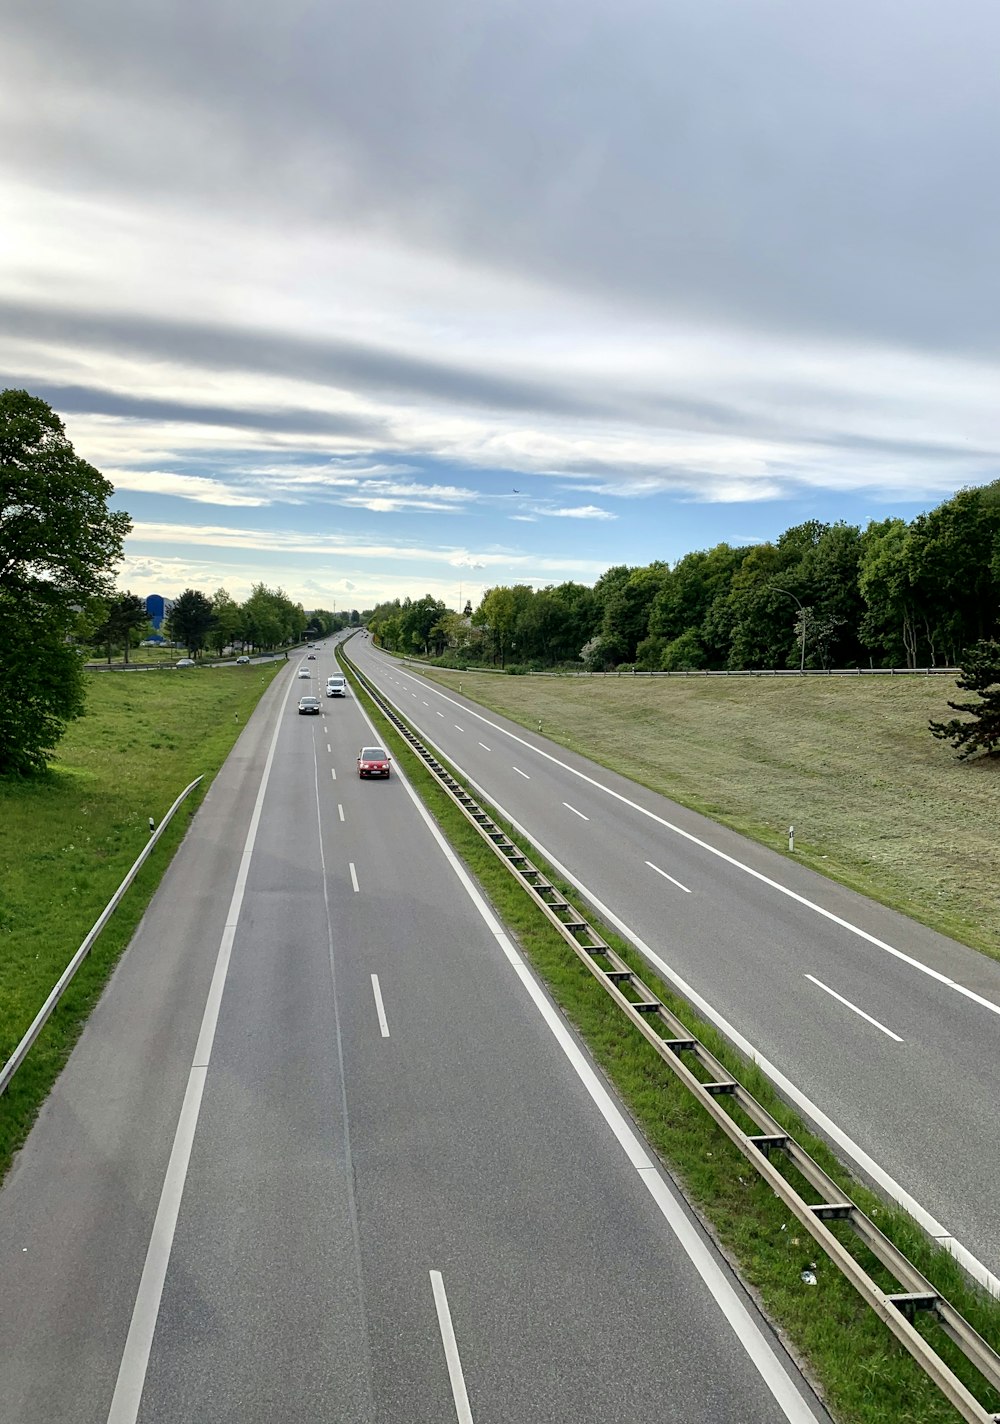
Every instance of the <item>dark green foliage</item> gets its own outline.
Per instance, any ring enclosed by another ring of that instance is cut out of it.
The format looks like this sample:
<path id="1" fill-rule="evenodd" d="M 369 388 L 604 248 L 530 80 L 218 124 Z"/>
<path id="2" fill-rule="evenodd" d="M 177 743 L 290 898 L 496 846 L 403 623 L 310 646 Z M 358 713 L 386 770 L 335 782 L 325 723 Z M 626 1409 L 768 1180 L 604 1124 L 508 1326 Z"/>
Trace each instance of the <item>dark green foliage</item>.
<path id="1" fill-rule="evenodd" d="M 961 677 L 956 681 L 959 689 L 977 694 L 978 702 L 949 702 L 948 706 L 955 711 L 971 714 L 973 721 L 963 721 L 957 718 L 944 722 L 931 721 L 929 725 L 934 736 L 949 740 L 959 749 L 958 756 L 963 759 L 979 752 L 992 756 L 1000 755 L 1000 643 L 993 640 L 983 640 L 969 648 L 963 660 Z"/>
<path id="2" fill-rule="evenodd" d="M 28 774 L 42 771 L 58 743 L 70 719 L 80 716 L 84 708 L 83 661 L 76 647 L 65 640 L 65 621 L 60 611 L 25 595 L 17 599 L 0 593 L 0 774 Z"/>
<path id="3" fill-rule="evenodd" d="M 114 487 L 93 467 L 76 455 L 59 418 L 45 402 L 19 389 L 0 392 L 0 773 L 37 771 L 46 764 L 68 721 L 84 709 L 79 655 L 67 642 L 82 608 L 111 595 L 111 570 L 122 555 L 124 537 L 131 525 L 128 514 L 110 512 L 106 506 Z"/>
<path id="4" fill-rule="evenodd" d="M 202 592 L 188 588 L 175 600 L 167 620 L 170 636 L 173 641 L 186 647 L 192 658 L 205 647 L 213 624 L 214 614 L 212 603 Z"/>
<path id="5" fill-rule="evenodd" d="M 59 418 L 45 402 L 19 390 L 4 390 L 0 400 L 0 592 L 18 598 L 28 595 L 66 611 L 92 597 L 110 593 L 110 571 L 122 554 L 123 539 L 132 524 L 127 514 L 109 512 L 106 505 L 114 487 L 93 467 L 76 455 Z"/>
<path id="6" fill-rule="evenodd" d="M 128 591 L 115 597 L 105 604 L 105 615 L 93 630 L 91 635 L 95 644 L 107 648 L 107 661 L 111 663 L 112 647 L 119 646 L 123 648 L 123 660 L 128 663 L 130 640 L 134 632 L 145 627 L 148 621 L 144 600 Z"/>

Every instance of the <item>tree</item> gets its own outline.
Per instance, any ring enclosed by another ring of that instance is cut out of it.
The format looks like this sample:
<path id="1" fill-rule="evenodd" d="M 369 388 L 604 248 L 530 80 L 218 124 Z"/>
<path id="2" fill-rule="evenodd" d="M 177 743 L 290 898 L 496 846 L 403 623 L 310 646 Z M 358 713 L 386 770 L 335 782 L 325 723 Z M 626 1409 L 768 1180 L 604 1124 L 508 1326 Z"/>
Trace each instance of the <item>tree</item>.
<path id="1" fill-rule="evenodd" d="M 82 660 L 67 638 L 77 625 L 80 610 L 113 593 L 112 576 L 131 522 L 127 514 L 106 508 L 114 487 L 92 466 L 76 455 L 57 414 L 43 401 L 20 389 L 0 392 L 0 773 L 41 771 L 70 719 L 80 715 L 84 707 Z"/>
<path id="2" fill-rule="evenodd" d="M 85 679 L 83 659 L 77 647 L 66 640 L 62 613 L 38 600 L 15 599 L 0 592 L 0 767 L 0 772 L 26 775 L 43 771 L 64 732 L 68 721 L 81 715 L 85 705 Z"/>
<path id="3" fill-rule="evenodd" d="M 112 594 L 111 571 L 122 555 L 124 537 L 132 526 L 128 515 L 106 509 L 114 485 L 74 452 L 60 419 L 45 402 L 19 390 L 4 390 L 0 396 L 0 592 L 16 598 L 28 597 L 67 612 L 90 597 Z"/>
<path id="4" fill-rule="evenodd" d="M 173 641 L 186 647 L 191 657 L 195 657 L 205 646 L 212 626 L 213 610 L 211 601 L 201 592 L 188 588 L 175 600 L 169 616 L 169 626 L 170 636 Z"/>
<path id="5" fill-rule="evenodd" d="M 211 645 L 220 656 L 227 647 L 239 640 L 243 627 L 243 618 L 241 608 L 223 587 L 216 591 L 211 600 L 213 619 L 209 637 Z"/>
<path id="6" fill-rule="evenodd" d="M 117 595 L 105 604 L 105 615 L 93 630 L 92 637 L 94 643 L 106 648 L 109 665 L 114 647 L 121 647 L 123 651 L 123 661 L 128 664 L 130 643 L 132 633 L 147 626 L 149 622 L 144 600 L 130 591 Z"/>
<path id="7" fill-rule="evenodd" d="M 961 675 L 956 684 L 961 690 L 975 693 L 979 702 L 947 702 L 951 710 L 972 714 L 973 721 L 962 721 L 956 718 L 945 722 L 930 721 L 929 727 L 935 737 L 950 740 L 959 749 L 958 756 L 963 759 L 981 751 L 990 756 L 1000 755 L 1000 643 L 994 640 L 982 640 L 971 646 L 964 656 Z"/>

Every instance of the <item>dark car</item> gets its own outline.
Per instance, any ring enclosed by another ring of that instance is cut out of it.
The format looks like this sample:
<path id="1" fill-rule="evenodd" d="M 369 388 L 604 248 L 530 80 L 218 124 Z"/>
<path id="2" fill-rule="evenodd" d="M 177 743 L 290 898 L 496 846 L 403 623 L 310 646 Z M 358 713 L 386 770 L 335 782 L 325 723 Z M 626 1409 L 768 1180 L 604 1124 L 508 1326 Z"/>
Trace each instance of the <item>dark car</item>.
<path id="1" fill-rule="evenodd" d="M 383 777 L 388 778 L 390 774 L 390 759 L 386 751 L 379 746 L 362 748 L 357 760 L 359 777 Z"/>
<path id="2" fill-rule="evenodd" d="M 322 705 L 320 699 L 314 696 L 304 696 L 299 699 L 298 708 L 299 714 L 318 714 L 321 710 Z"/>
<path id="3" fill-rule="evenodd" d="M 307 660 L 316 660 L 316 654 L 311 652 L 307 656 Z"/>

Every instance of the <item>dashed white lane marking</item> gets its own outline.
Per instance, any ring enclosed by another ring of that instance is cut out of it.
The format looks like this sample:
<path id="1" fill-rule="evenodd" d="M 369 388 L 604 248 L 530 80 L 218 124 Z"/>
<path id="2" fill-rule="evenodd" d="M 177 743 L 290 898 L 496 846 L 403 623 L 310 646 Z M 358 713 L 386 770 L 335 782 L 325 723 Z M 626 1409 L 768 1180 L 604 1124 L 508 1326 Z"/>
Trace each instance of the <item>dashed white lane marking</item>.
<path id="1" fill-rule="evenodd" d="M 509 938 L 403 774 L 398 780 L 487 926 L 597 1108 L 735 1333 L 789 1424 L 815 1424 L 815 1416 L 795 1386 L 773 1348 L 714 1255 L 689 1222 L 683 1210 L 561 1018 L 518 954 Z M 469 1424 L 471 1413 L 459 1414 L 461 1424 Z M 373 737 L 376 730 L 366 715 Z"/>
<path id="2" fill-rule="evenodd" d="M 590 818 L 578 810 L 569 803 L 563 802 L 562 804 L 574 814 L 585 821 L 589 821 Z"/>
<path id="3" fill-rule="evenodd" d="M 479 746 L 485 750 L 491 751 L 491 748 L 485 744 L 479 741 Z"/>
<path id="4" fill-rule="evenodd" d="M 359 892 L 359 885 L 356 871 L 354 863 L 352 861 L 349 865 L 351 879 L 354 892 Z"/>
<path id="5" fill-rule="evenodd" d="M 333 780 L 337 780 L 336 772 L 336 768 L 331 768 L 331 776 Z"/>
<path id="6" fill-rule="evenodd" d="M 445 1353 L 458 1424 L 474 1424 L 470 1407 L 453 1325 L 442 1276 L 439 1271 L 431 1270 L 430 1276 L 439 1326 Z"/>
<path id="7" fill-rule="evenodd" d="M 458 725 L 460 724 L 453 724 L 456 730 L 463 732 L 464 730 L 465 729 Z"/>
<path id="8" fill-rule="evenodd" d="M 436 715 L 443 718 L 444 714 L 439 711 L 436 711 Z"/>
<path id="9" fill-rule="evenodd" d="M 902 1038 L 890 1030 L 879 1021 L 855 1005 L 811 974 L 805 974 L 807 979 L 849 1009 L 885 1034 L 896 1042 L 903 1042 Z"/>
<path id="10" fill-rule="evenodd" d="M 525 779 L 531 779 L 530 775 L 522 770 L 517 766 L 513 766 L 513 770 L 520 775 Z"/>
<path id="11" fill-rule="evenodd" d="M 686 893 L 691 893 L 690 889 L 663 870 L 651 862 L 645 861 L 647 866 L 679 888 Z"/>
<path id="12" fill-rule="evenodd" d="M 338 813 L 340 821 L 344 822 L 345 818 L 344 809 L 342 804 L 338 802 Z"/>
<path id="13" fill-rule="evenodd" d="M 381 1035 L 384 1039 L 390 1037 L 382 995 L 379 982 L 378 975 L 373 973 L 371 977 L 373 991 Z"/>
<path id="14" fill-rule="evenodd" d="M 329 755 L 332 751 L 331 745 L 327 743 L 327 751 Z"/>

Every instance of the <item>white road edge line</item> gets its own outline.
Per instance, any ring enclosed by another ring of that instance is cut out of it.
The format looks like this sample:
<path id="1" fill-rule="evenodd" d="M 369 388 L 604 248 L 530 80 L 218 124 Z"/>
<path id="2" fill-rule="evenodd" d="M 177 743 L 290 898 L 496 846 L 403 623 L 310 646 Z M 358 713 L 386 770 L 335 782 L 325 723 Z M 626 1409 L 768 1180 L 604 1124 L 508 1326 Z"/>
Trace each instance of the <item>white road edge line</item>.
<path id="1" fill-rule="evenodd" d="M 354 863 L 352 861 L 349 865 L 350 875 L 354 892 L 359 892 L 359 885 L 356 871 Z"/>
<path id="2" fill-rule="evenodd" d="M 887 1196 L 908 1212 L 927 1234 L 959 1261 L 968 1274 L 996 1298 L 1000 1298 L 1000 1279 L 958 1239 L 763 1054 L 592 891 L 451 757 L 449 762 L 469 786 L 488 801 L 500 816 L 531 844 L 564 880 L 573 885 L 609 924 L 616 928 L 706 1019 L 717 1027 L 739 1051 L 760 1067 L 778 1090 L 885 1192 Z M 439 756 L 444 756 L 443 749 L 428 743 Z M 543 753 L 551 762 L 558 760 Z M 814 906 L 822 915 L 829 913 Z M 856 931 L 868 939 L 865 931 Z M 609 794 L 625 800 L 609 790 Z"/>
<path id="3" fill-rule="evenodd" d="M 658 874 L 686 893 L 691 893 L 690 889 L 650 861 L 645 861 L 646 865 Z"/>
<path id="4" fill-rule="evenodd" d="M 811 974 L 806 974 L 804 977 L 846 1007 L 891 1038 L 897 1042 L 903 1042 L 902 1038 L 890 1030 L 879 1021 L 845 998 Z"/>
<path id="5" fill-rule="evenodd" d="M 379 981 L 377 974 L 371 973 L 371 980 L 381 1035 L 384 1039 L 390 1037 Z"/>
<path id="6" fill-rule="evenodd" d="M 741 861 L 580 770 L 453 699 L 436 689 L 430 689 L 446 702 L 462 706 L 462 710 L 494 730 L 660 825 L 807 908 L 993 1013 L 1000 1016 L 1000 1004 L 979 994 L 875 936 L 858 926 Z M 412 679 L 413 674 L 404 674 Z"/>
<path id="7" fill-rule="evenodd" d="M 683 1209 L 559 1014 L 523 960 L 402 771 L 397 769 L 398 780 L 517 975 L 570 1064 L 653 1199 L 676 1238 L 711 1293 L 742 1346 L 790 1424 L 816 1424 L 816 1416 L 788 1373 L 769 1339 L 704 1240 L 700 1237 Z M 378 734 L 365 708 L 361 710 L 374 736 Z"/>
<path id="8" fill-rule="evenodd" d="M 474 1424 L 470 1407 L 453 1325 L 441 1272 L 431 1269 L 429 1273 L 455 1407 L 458 1424 Z"/>
<path id="9" fill-rule="evenodd" d="M 340 803 L 338 803 L 338 815 L 341 822 L 345 822 L 345 817 L 343 805 Z"/>
<path id="10" fill-rule="evenodd" d="M 530 775 L 526 773 L 517 766 L 513 766 L 512 768 L 516 773 L 520 775 L 525 779 L 531 779 Z"/>
<path id="11" fill-rule="evenodd" d="M 590 818 L 578 810 L 569 803 L 564 801 L 562 804 L 574 814 L 585 821 L 589 821 Z"/>
<path id="12" fill-rule="evenodd" d="M 227 975 L 250 864 L 283 717 L 296 685 L 291 682 L 277 715 L 232 894 L 181 1108 L 106 1424 L 135 1424 L 139 1411 L 159 1308 L 182 1198 Z"/>

